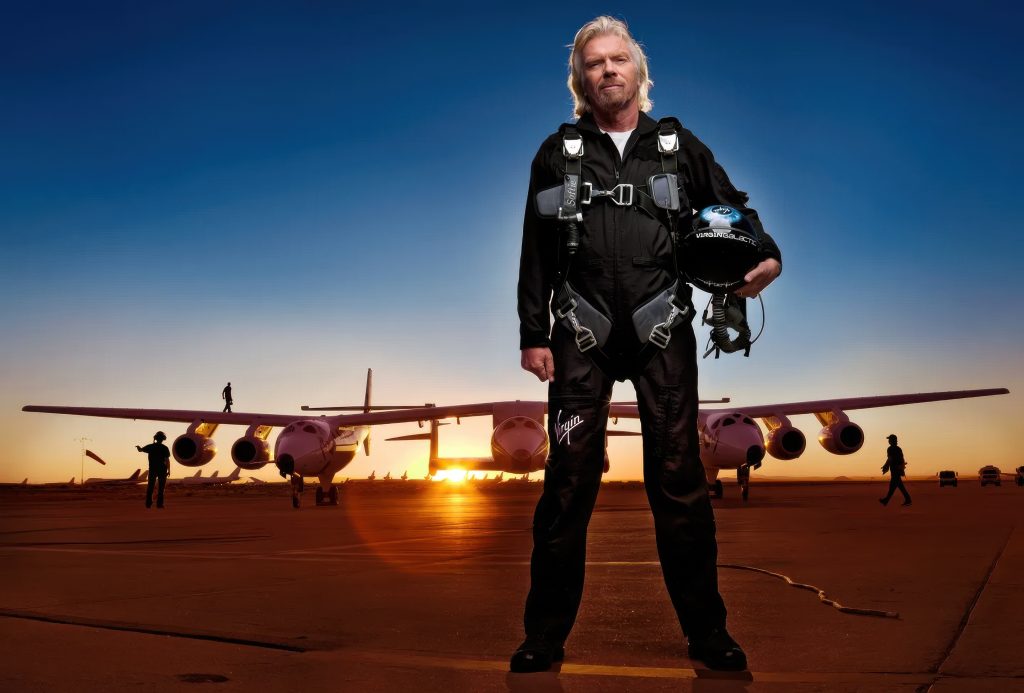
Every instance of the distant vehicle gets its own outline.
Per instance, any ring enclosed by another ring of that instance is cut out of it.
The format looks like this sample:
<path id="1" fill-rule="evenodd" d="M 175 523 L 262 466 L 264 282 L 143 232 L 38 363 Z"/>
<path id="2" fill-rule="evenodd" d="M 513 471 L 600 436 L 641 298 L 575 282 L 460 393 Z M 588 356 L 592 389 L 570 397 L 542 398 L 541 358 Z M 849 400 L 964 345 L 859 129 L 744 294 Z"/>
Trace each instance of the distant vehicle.
<path id="1" fill-rule="evenodd" d="M 940 488 L 947 485 L 955 487 L 958 485 L 957 472 L 950 470 L 941 470 L 938 474 Z"/>
<path id="2" fill-rule="evenodd" d="M 1015 481 L 1018 486 L 1024 486 L 1024 466 L 1019 466 L 1021 467 L 1016 468 L 1015 473 L 1016 471 L 1016 477 Z"/>
<path id="3" fill-rule="evenodd" d="M 983 466 L 979 471 L 979 478 L 981 486 L 984 486 L 988 484 L 993 484 L 997 486 L 1001 486 L 1001 473 L 998 467 L 991 465 Z"/>

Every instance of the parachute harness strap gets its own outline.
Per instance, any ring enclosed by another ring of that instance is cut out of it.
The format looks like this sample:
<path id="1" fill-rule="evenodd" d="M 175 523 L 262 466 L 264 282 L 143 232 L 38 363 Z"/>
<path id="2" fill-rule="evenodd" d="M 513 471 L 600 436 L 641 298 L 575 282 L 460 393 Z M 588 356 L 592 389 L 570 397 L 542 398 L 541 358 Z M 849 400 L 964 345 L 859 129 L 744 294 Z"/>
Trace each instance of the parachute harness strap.
<path id="1" fill-rule="evenodd" d="M 678 166 L 677 153 L 679 149 L 679 138 L 676 126 L 677 121 L 673 118 L 661 118 L 658 123 L 658 147 L 663 173 L 678 174 Z M 667 224 L 672 245 L 673 264 L 677 277 L 681 276 L 678 267 L 678 251 L 680 240 L 677 227 L 678 223 L 679 210 L 666 212 Z"/>
<path id="2" fill-rule="evenodd" d="M 579 229 L 578 224 L 582 222 L 582 215 L 579 208 L 582 189 L 581 181 L 582 165 L 582 158 L 584 151 L 582 136 L 574 126 L 566 126 L 563 133 L 562 149 L 565 160 L 565 169 L 562 204 L 559 209 L 558 218 L 564 222 L 567 236 L 566 247 L 570 261 L 577 251 L 579 246 Z M 568 270 L 564 273 L 568 276 Z"/>

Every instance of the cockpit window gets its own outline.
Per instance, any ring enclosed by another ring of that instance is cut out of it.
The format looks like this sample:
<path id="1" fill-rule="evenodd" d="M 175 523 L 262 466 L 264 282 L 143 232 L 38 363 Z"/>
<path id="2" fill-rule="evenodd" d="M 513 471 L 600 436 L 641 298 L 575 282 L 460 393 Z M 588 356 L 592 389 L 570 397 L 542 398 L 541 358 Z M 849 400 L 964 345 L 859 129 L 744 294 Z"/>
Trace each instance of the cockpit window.
<path id="1" fill-rule="evenodd" d="M 728 426 L 732 425 L 736 423 L 735 419 L 730 418 L 725 420 L 722 423 L 723 426 Z"/>
<path id="2" fill-rule="evenodd" d="M 309 433 L 316 433 L 316 429 L 311 425 L 306 424 L 303 428 L 303 431 Z"/>
<path id="3" fill-rule="evenodd" d="M 746 424 L 750 425 L 754 425 L 754 423 L 752 419 L 748 417 L 743 417 L 743 422 Z"/>

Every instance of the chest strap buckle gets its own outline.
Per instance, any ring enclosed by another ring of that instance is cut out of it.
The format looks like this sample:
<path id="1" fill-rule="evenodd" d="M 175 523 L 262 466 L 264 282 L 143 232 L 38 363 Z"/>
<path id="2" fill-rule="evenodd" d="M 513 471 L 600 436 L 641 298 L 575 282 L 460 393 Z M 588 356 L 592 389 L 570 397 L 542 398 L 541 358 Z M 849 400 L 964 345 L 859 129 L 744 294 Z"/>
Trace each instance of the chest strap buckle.
<path id="1" fill-rule="evenodd" d="M 595 190 L 590 182 L 583 183 L 583 191 L 580 197 L 580 204 L 590 204 L 594 198 L 598 198 L 605 197 L 617 205 L 626 207 L 634 205 L 634 199 L 635 187 L 631 184 L 619 184 L 609 190 Z"/>

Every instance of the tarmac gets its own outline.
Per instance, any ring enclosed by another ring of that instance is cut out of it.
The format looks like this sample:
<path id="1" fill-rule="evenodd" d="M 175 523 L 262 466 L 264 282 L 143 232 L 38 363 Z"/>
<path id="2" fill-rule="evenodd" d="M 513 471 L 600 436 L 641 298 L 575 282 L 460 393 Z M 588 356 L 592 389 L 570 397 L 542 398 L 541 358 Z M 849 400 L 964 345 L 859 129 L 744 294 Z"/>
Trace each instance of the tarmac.
<path id="1" fill-rule="evenodd" d="M 0 689 L 7 691 L 490 691 L 935 691 L 1024 691 L 1024 487 L 980 487 L 975 480 L 940 489 L 936 482 L 912 482 L 913 506 L 878 505 L 886 483 L 756 483 L 746 504 L 731 484 L 716 502 L 721 589 L 729 612 L 729 630 L 748 652 L 749 672 L 719 674 L 689 660 L 657 564 L 653 525 L 642 488 L 606 483 L 590 526 L 586 590 L 580 616 L 559 669 L 541 674 L 508 674 L 508 657 L 522 639 L 522 609 L 529 582 L 530 522 L 541 484 L 461 485 L 402 482 L 345 484 L 339 507 L 313 507 L 310 491 L 301 510 L 292 510 L 287 487 L 273 485 L 169 490 L 165 510 L 143 508 L 143 489 L 0 489 L 0 549 L 4 588 L 0 600 Z"/>

